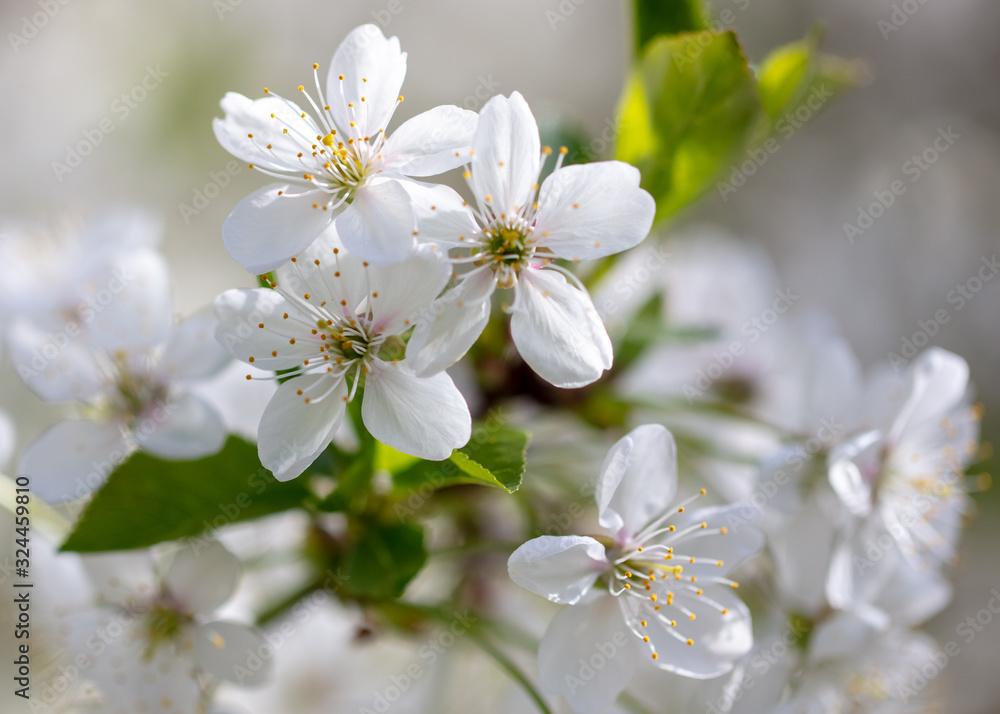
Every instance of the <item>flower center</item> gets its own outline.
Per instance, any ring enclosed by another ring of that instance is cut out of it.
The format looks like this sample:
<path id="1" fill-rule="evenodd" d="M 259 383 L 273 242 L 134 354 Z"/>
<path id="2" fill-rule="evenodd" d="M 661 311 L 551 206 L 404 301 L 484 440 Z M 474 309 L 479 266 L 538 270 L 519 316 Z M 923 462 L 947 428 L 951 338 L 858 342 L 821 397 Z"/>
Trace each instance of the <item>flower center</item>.
<path id="1" fill-rule="evenodd" d="M 153 377 L 153 369 L 144 365 L 137 366 L 135 357 L 131 357 L 123 350 L 111 356 L 105 371 L 113 385 L 105 400 L 95 406 L 99 417 L 121 419 L 131 428 L 151 406 L 167 401 L 169 394 L 167 386 Z"/>
<path id="2" fill-rule="evenodd" d="M 486 263 L 491 267 L 497 277 L 498 287 L 505 288 L 512 287 L 518 274 L 529 262 L 535 251 L 534 240 L 531 236 L 531 228 L 523 218 L 517 217 L 513 219 L 500 218 L 483 231 L 484 250 Z"/>
<path id="3" fill-rule="evenodd" d="M 189 616 L 178 611 L 168 602 L 158 602 L 153 605 L 149 614 L 144 623 L 147 646 L 144 651 L 144 656 L 147 660 L 152 658 L 158 647 L 164 644 L 176 641 L 186 625 L 190 624 L 194 620 Z"/>
<path id="4" fill-rule="evenodd" d="M 322 177 L 332 192 L 351 191 L 362 185 L 377 172 L 381 162 L 381 157 L 378 153 L 381 143 L 381 134 L 374 138 L 368 137 L 351 138 L 346 142 L 338 140 L 335 129 L 327 134 L 317 139 L 323 147 L 313 144 L 313 157 L 321 162 Z M 310 174 L 304 174 L 306 180 L 317 180 Z M 354 196 L 347 196 L 346 200 L 349 204 Z"/>

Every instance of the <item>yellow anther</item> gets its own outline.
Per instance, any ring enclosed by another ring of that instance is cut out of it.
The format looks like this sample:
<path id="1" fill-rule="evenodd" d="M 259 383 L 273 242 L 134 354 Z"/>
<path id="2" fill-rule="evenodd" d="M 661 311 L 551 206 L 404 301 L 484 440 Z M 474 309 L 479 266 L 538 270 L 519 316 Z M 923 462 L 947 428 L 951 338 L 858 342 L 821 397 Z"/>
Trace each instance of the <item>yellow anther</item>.
<path id="1" fill-rule="evenodd" d="M 332 132 L 322 137 L 322 143 L 327 146 L 333 146 L 336 140 L 334 135 Z"/>

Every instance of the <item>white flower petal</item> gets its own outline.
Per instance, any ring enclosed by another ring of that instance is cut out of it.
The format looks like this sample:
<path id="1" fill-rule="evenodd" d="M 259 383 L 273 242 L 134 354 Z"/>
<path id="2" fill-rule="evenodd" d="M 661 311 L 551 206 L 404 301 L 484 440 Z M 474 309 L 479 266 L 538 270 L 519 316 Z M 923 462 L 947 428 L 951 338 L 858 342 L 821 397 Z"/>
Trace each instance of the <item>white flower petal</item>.
<path id="1" fill-rule="evenodd" d="M 317 130 L 313 121 L 302 118 L 302 110 L 294 102 L 269 95 L 256 101 L 235 92 L 228 92 L 220 102 L 226 117 L 213 119 L 213 130 L 221 146 L 234 156 L 249 164 L 272 170 L 287 171 L 298 171 L 302 165 L 297 155 L 315 139 Z"/>
<path id="2" fill-rule="evenodd" d="M 889 622 L 884 614 L 873 609 L 864 607 L 852 612 L 841 611 L 832 613 L 820 622 L 810 637 L 808 659 L 815 664 L 827 660 L 847 659 L 854 655 L 881 632 L 887 629 Z"/>
<path id="3" fill-rule="evenodd" d="M 232 289 L 221 294 L 213 304 L 218 323 L 216 334 L 218 341 L 240 360 L 268 370 L 283 370 L 301 365 L 304 360 L 317 355 L 321 341 L 312 336 L 310 329 L 297 322 L 298 310 L 287 302 L 278 292 L 268 289 Z"/>
<path id="4" fill-rule="evenodd" d="M 269 676 L 273 667 L 273 657 L 261 658 L 257 653 L 266 651 L 266 640 L 256 629 L 240 623 L 224 621 L 214 621 L 197 626 L 193 634 L 194 642 L 193 661 L 199 668 L 220 680 L 232 682 L 247 687 L 257 686 L 265 682 Z M 264 665 L 254 667 L 260 660 Z M 251 661 L 251 654 L 255 659 Z"/>
<path id="5" fill-rule="evenodd" d="M 354 202 L 336 218 L 335 224 L 337 232 L 347 250 L 356 257 L 374 264 L 390 264 L 404 260 L 412 254 L 416 244 L 416 222 L 409 196 L 400 183 L 394 180 L 387 180 L 356 188 Z"/>
<path id="6" fill-rule="evenodd" d="M 267 404 L 273 396 L 278 386 L 271 373 L 234 361 L 222 373 L 210 380 L 190 387 L 191 392 L 202 398 L 214 408 L 222 418 L 228 433 L 239 436 L 251 442 L 256 442 L 259 423 Z M 245 378 L 248 373 L 257 378 L 250 380 Z"/>
<path id="7" fill-rule="evenodd" d="M 481 111 L 473 146 L 475 151 L 471 167 L 473 191 L 480 200 L 492 205 L 497 213 L 506 212 L 512 213 L 528 204 L 540 171 L 540 142 L 537 124 L 526 102 L 518 92 L 513 92 L 509 97 L 495 96 L 488 101 Z"/>
<path id="8" fill-rule="evenodd" d="M 418 241 L 442 249 L 466 246 L 480 231 L 472 212 L 462 197 L 450 187 L 415 181 L 404 181 L 399 183 L 409 194 L 418 225 Z"/>
<path id="9" fill-rule="evenodd" d="M 88 334 L 93 345 L 112 353 L 121 350 L 141 350 L 159 346 L 168 340 L 173 324 L 173 311 L 171 298 L 169 269 L 163 256 L 153 250 L 132 250 L 89 272 L 84 281 L 84 299 L 93 310 L 93 315 L 84 312 L 85 321 L 90 316 Z"/>
<path id="10" fill-rule="evenodd" d="M 214 408 L 200 398 L 190 393 L 183 393 L 161 403 L 150 405 L 144 414 L 140 415 L 133 427 L 133 435 L 142 450 L 160 458 L 171 460 L 194 460 L 217 453 L 225 443 L 227 432 L 221 417 Z"/>
<path id="11" fill-rule="evenodd" d="M 613 358 L 611 342 L 601 320 L 588 295 L 570 284 L 555 271 L 529 269 L 521 272 L 519 280 L 515 287 L 517 294 L 512 310 L 511 327 L 512 338 L 522 358 L 541 377 L 555 386 L 565 388 L 581 387 L 596 381 L 606 369 L 611 367 Z"/>
<path id="12" fill-rule="evenodd" d="M 565 608 L 553 618 L 539 646 L 538 659 L 540 681 L 548 691 L 562 695 L 574 711 L 580 714 L 597 714 L 607 711 L 631 680 L 641 661 L 641 650 L 635 638 L 624 623 L 615 598 L 605 593 L 596 596 L 586 602 Z"/>
<path id="13" fill-rule="evenodd" d="M 875 474 L 879 470 L 882 457 L 883 441 L 880 433 L 876 431 L 867 431 L 856 435 L 836 445 L 830 452 L 828 458 L 828 478 L 831 486 L 849 512 L 858 517 L 865 517 L 871 512 L 873 504 L 872 495 L 873 484 L 869 483 L 863 475 L 863 471 L 868 472 L 867 466 L 873 466 Z"/>
<path id="14" fill-rule="evenodd" d="M 428 376 L 439 372 L 455 364 L 472 346 L 488 323 L 491 310 L 491 299 L 496 287 L 496 281 L 492 272 L 486 269 L 467 276 L 461 282 L 438 299 L 431 306 L 415 319 L 416 326 L 407 345 L 407 362 L 419 376 Z"/>
<path id="15" fill-rule="evenodd" d="M 904 430 L 929 422 L 937 421 L 948 415 L 961 402 L 968 388 L 969 370 L 966 360 L 955 354 L 936 347 L 926 350 L 918 356 L 911 367 L 910 378 L 911 389 L 909 397 L 894 425 L 892 437 L 898 437 Z"/>
<path id="16" fill-rule="evenodd" d="M 807 499 L 789 523 L 778 532 L 771 534 L 769 549 L 774 559 L 776 568 L 776 580 L 788 606 L 793 606 L 807 616 L 817 613 L 826 605 L 826 576 L 831 563 L 836 544 L 837 528 L 816 497 Z"/>
<path id="17" fill-rule="evenodd" d="M 330 224 L 333 217 L 330 212 L 321 208 L 326 204 L 327 195 L 314 188 L 285 183 L 275 183 L 267 186 L 251 194 L 239 203 L 224 223 L 222 232 L 226 248 L 232 258 L 253 274 L 261 274 L 275 269 L 308 247 Z"/>
<path id="18" fill-rule="evenodd" d="M 592 538 L 579 536 L 540 536 L 521 545 L 510 556 L 508 562 L 508 573 L 512 580 L 523 588 L 559 604 L 574 605 L 591 589 L 597 578 L 608 569 L 608 561 L 604 545 Z"/>
<path id="19" fill-rule="evenodd" d="M 539 206 L 534 233 L 540 244 L 564 259 L 581 260 L 593 259 L 621 252 L 639 244 L 649 232 L 655 212 L 655 203 L 649 193 L 639 187 L 640 172 L 631 165 L 616 160 L 567 166 L 551 174 L 542 185 L 538 199 Z"/>
<path id="20" fill-rule="evenodd" d="M 347 390 L 345 379 L 312 374 L 291 379 L 280 386 L 266 408 L 258 430 L 258 451 L 261 462 L 280 481 L 287 481 L 301 474 L 329 444 L 345 413 Z M 304 402 L 306 397 L 310 397 L 309 403 Z M 332 388 L 332 393 L 326 394 Z"/>
<path id="21" fill-rule="evenodd" d="M 743 561 L 761 551 L 766 541 L 764 534 L 745 518 L 745 512 L 742 504 L 691 509 L 690 505 L 684 512 L 668 521 L 680 532 L 703 523 L 705 528 L 700 528 L 687 537 L 679 541 L 677 551 L 705 562 L 684 563 L 684 576 L 706 577 L 725 576 Z"/>
<path id="22" fill-rule="evenodd" d="M 616 535 L 622 542 L 635 535 L 647 524 L 666 510 L 675 495 L 677 482 L 676 465 L 676 445 L 672 435 L 663 425 L 647 424 L 638 427 L 614 444 L 605 458 L 596 484 L 595 497 L 598 508 L 600 525 Z"/>
<path id="23" fill-rule="evenodd" d="M 158 585 L 154 562 L 148 550 L 97 553 L 81 555 L 80 561 L 92 586 L 98 603 L 102 605 L 133 607 L 138 602 L 148 602 L 155 594 Z"/>
<path id="24" fill-rule="evenodd" d="M 164 377 L 179 380 L 199 380 L 211 377 L 222 371 L 231 361 L 230 353 L 216 338 L 217 319 L 210 309 L 203 309 L 193 314 L 175 326 L 160 362 L 159 368 Z"/>
<path id="25" fill-rule="evenodd" d="M 944 609 L 952 599 L 953 589 L 947 577 L 939 571 L 926 569 L 912 563 L 905 559 L 900 559 L 891 576 L 879 594 L 875 604 L 887 612 L 894 622 L 909 627 L 917 627 Z"/>
<path id="26" fill-rule="evenodd" d="M 383 443 L 407 454 L 430 460 L 441 460 L 449 457 L 453 450 L 467 444 L 471 434 L 471 418 L 465 399 L 445 372 L 426 378 L 418 378 L 405 363 L 394 364 L 376 360 L 366 380 L 363 398 L 362 414 L 365 425 L 373 436 Z"/>
<path id="27" fill-rule="evenodd" d="M 16 321 L 8 330 L 8 346 L 14 368 L 30 389 L 45 402 L 64 402 L 88 399 L 104 391 L 107 385 L 92 351 L 85 346 L 80 339 L 69 338 L 68 334 L 45 332 L 26 322 Z"/>
<path id="28" fill-rule="evenodd" d="M 32 491 L 46 501 L 52 503 L 62 503 L 78 499 L 99 488 L 114 469 L 123 463 L 132 451 L 124 441 L 121 424 L 114 421 L 67 420 L 54 424 L 22 453 L 18 471 L 32 478 Z"/>
<path id="29" fill-rule="evenodd" d="M 858 602 L 873 603 L 889 581 L 902 557 L 899 547 L 890 535 L 877 512 L 862 521 L 838 545 L 834 551 L 826 577 L 826 595 L 831 606 L 838 609 L 850 609 Z"/>
<path id="30" fill-rule="evenodd" d="M 371 296 L 372 327 L 377 332 L 395 334 L 405 332 L 413 322 L 411 318 L 425 311 L 446 286 L 451 276 L 451 264 L 433 250 L 422 248 L 404 262 L 386 266 L 372 265 L 368 271 L 368 279 Z"/>
<path id="31" fill-rule="evenodd" d="M 619 597 L 623 615 L 637 637 L 649 636 L 649 650 L 659 655 L 653 663 L 656 667 L 685 676 L 700 679 L 716 677 L 731 670 L 735 662 L 752 649 L 753 641 L 750 612 L 730 588 L 705 584 L 702 597 L 681 588 L 674 589 L 675 607 L 665 606 L 661 612 L 654 611 L 651 601 L 645 597 L 625 596 Z M 697 615 L 693 621 L 684 615 L 681 606 Z M 708 600 L 727 610 L 722 612 Z M 642 627 L 641 621 L 646 621 L 648 626 Z"/>
<path id="32" fill-rule="evenodd" d="M 234 592 L 242 570 L 241 561 L 216 540 L 205 544 L 194 540 L 191 545 L 180 550 L 172 560 L 165 576 L 165 583 L 175 603 L 187 614 L 209 614 L 224 604 Z"/>
<path id="33" fill-rule="evenodd" d="M 478 121 L 478 115 L 474 112 L 450 105 L 442 105 L 417 115 L 396 128 L 386 141 L 382 153 L 386 156 L 383 171 L 405 176 L 423 177 L 437 175 L 462 165 L 469 160 L 469 152 Z"/>
<path id="34" fill-rule="evenodd" d="M 379 28 L 371 23 L 353 29 L 337 49 L 332 60 L 327 80 L 327 99 L 335 123 L 346 134 L 351 121 L 356 122 L 357 136 L 374 136 L 380 130 L 385 130 L 397 103 L 406 71 L 406 53 L 401 52 L 398 37 L 386 39 Z"/>

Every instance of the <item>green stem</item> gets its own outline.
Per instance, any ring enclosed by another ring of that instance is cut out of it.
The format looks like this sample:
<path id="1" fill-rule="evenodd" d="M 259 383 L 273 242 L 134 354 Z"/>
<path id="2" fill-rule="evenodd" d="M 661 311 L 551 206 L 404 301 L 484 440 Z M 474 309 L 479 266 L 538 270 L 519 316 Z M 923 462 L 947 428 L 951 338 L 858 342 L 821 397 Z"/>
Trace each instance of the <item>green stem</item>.
<path id="1" fill-rule="evenodd" d="M 282 599 L 258 615 L 256 619 L 256 627 L 263 627 L 273 620 L 280 616 L 302 599 L 323 587 L 322 581 L 317 582 L 312 582 Z"/>
<path id="2" fill-rule="evenodd" d="M 474 631 L 470 631 L 469 635 L 481 650 L 490 656 L 516 681 L 520 684 L 534 701 L 542 714 L 552 714 L 552 710 L 548 706 L 535 686 L 513 661 L 491 643 Z"/>
<path id="3" fill-rule="evenodd" d="M 514 662 L 481 634 L 471 627 L 466 633 L 470 638 L 484 653 L 488 655 L 507 672 L 509 676 L 521 685 L 529 696 L 533 699 L 542 714 L 554 714 L 535 686 Z M 409 603 L 396 603 L 398 605 L 434 618 L 446 623 L 451 623 L 453 615 L 433 606 L 425 606 Z"/>

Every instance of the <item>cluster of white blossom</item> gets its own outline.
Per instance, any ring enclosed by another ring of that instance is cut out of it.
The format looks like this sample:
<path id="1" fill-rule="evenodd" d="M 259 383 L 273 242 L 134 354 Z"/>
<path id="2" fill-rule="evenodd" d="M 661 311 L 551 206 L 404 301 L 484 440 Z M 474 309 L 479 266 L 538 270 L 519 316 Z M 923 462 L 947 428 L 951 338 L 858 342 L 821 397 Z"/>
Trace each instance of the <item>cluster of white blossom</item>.
<path id="1" fill-rule="evenodd" d="M 540 390 L 585 388 L 613 369 L 613 336 L 652 299 L 661 314 L 656 330 L 700 333 L 704 339 L 647 339 L 643 349 L 608 374 L 604 404 L 629 406 L 603 463 L 572 474 L 597 510 L 584 535 L 567 535 L 586 507 L 551 534 L 526 539 L 520 514 L 492 515 L 494 540 L 512 541 L 506 572 L 515 584 L 562 607 L 546 625 L 528 666 L 546 696 L 580 714 L 657 710 L 670 696 L 677 711 L 816 713 L 926 711 L 933 692 L 912 687 L 912 676 L 937 650 L 920 626 L 950 601 L 949 571 L 968 505 L 965 471 L 978 452 L 980 406 L 973 406 L 968 365 L 955 354 L 931 347 L 900 371 L 887 365 L 865 376 L 849 346 L 817 315 L 798 308 L 794 290 L 780 286 L 757 250 L 708 234 L 634 250 L 650 233 L 656 208 L 635 167 L 616 160 L 563 166 L 568 151 L 542 146 L 535 118 L 520 93 L 493 97 L 477 112 L 441 105 L 390 128 L 407 68 L 398 40 L 367 24 L 352 31 L 338 48 L 324 80 L 314 64 L 315 89 L 299 85 L 296 102 L 265 88 L 261 100 L 227 93 L 213 131 L 224 149 L 275 181 L 240 201 L 221 229 L 225 247 L 262 287 L 227 290 L 209 308 L 176 320 L 157 222 L 137 210 L 116 209 L 79 227 L 8 228 L 0 239 L 7 277 L 0 285 L 5 347 L 20 378 L 42 401 L 58 405 L 58 420 L 20 450 L 16 468 L 52 510 L 56 530 L 137 451 L 168 461 L 193 461 L 217 454 L 234 432 L 256 441 L 260 463 L 280 482 L 305 474 L 339 440 L 371 435 L 393 457 L 443 461 L 471 441 L 477 387 L 447 373 L 475 347 L 490 321 L 498 291 L 509 290 L 509 338 Z M 313 491 L 301 509 L 255 525 L 262 547 L 242 528 L 126 554 L 46 554 L 42 566 L 57 584 L 46 648 L 52 653 L 44 706 L 58 712 L 220 712 L 266 700 L 290 712 L 340 711 L 330 691 L 376 673 L 395 686 L 395 696 L 422 676 L 385 650 L 352 663 L 342 652 L 371 635 L 377 605 L 363 598 L 334 605 L 340 575 L 331 574 L 316 616 L 302 598 L 289 608 L 307 627 L 246 625 L 301 575 L 282 572 L 286 552 L 312 552 L 349 530 L 316 505 L 330 493 L 304 477 Z M 537 427 L 525 478 L 541 480 L 533 461 L 549 447 L 565 462 L 591 440 L 574 417 L 549 442 L 538 404 L 524 419 Z M 503 616 L 528 622 L 539 600 L 486 575 L 483 580 L 523 609 Z M 573 264 L 625 253 L 593 282 L 593 300 Z M 496 712 L 548 706 L 529 684 L 534 703 L 499 688 Z M 394 702 L 387 687 L 348 705 L 351 711 L 383 711 Z M 424 179 L 455 170 L 467 181 L 467 195 Z M 479 616 L 456 615 L 449 625 L 452 641 L 470 631 Z M 12 456 L 14 438 L 4 416 L 0 422 L 0 462 Z M 249 586 L 214 620 L 235 593 L 245 563 L 222 543 L 246 558 Z M 378 568 L 394 569 L 390 543 L 370 556 Z M 223 682 L 272 688 L 239 695 Z M 440 699 L 422 697 L 429 711 L 445 711 Z M 327 658 L 322 649 L 333 638 L 341 649 Z"/>

